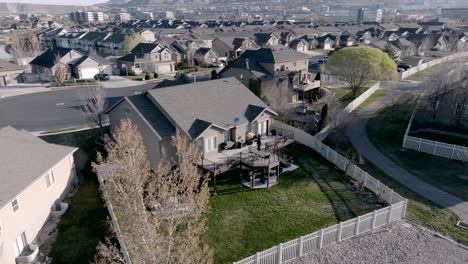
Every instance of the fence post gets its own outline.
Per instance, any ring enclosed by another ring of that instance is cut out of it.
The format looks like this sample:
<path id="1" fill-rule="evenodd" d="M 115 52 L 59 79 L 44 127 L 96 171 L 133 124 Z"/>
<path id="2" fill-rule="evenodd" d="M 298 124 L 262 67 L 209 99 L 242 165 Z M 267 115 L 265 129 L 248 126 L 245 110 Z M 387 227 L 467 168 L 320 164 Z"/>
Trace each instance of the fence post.
<path id="1" fill-rule="evenodd" d="M 402 209 L 403 208 L 402 218 L 405 218 L 406 216 L 407 204 L 408 200 L 406 199 L 405 198 L 403 205 Z"/>
<path id="2" fill-rule="evenodd" d="M 277 263 L 280 264 L 282 263 L 282 252 L 283 246 L 281 242 L 278 246 L 278 256 Z"/>
<path id="3" fill-rule="evenodd" d="M 455 147 L 456 149 L 455 144 L 453 144 L 452 152 L 451 154 L 451 158 L 452 160 L 455 152 Z"/>
<path id="4" fill-rule="evenodd" d="M 422 139 L 420 138 L 419 137 L 419 142 L 418 149 L 416 150 L 420 151 L 421 143 L 422 143 Z"/>
<path id="5" fill-rule="evenodd" d="M 391 190 L 390 193 L 389 203 L 392 204 L 393 204 L 393 202 L 394 190 L 393 189 L 389 189 Z"/>
<path id="6" fill-rule="evenodd" d="M 365 188 L 367 185 L 368 173 L 366 172 L 364 176 L 363 185 Z"/>
<path id="7" fill-rule="evenodd" d="M 393 204 L 391 204 L 389 208 L 389 212 L 387 218 L 387 223 L 388 225 L 391 221 L 391 217 L 393 209 Z"/>
<path id="8" fill-rule="evenodd" d="M 433 153 L 433 155 L 436 155 L 437 147 L 438 145 L 438 141 L 435 141 L 435 145 Z"/>
<path id="9" fill-rule="evenodd" d="M 376 189 L 376 195 L 379 196 L 380 194 L 380 185 L 381 185 L 380 181 L 377 180 Z"/>
<path id="10" fill-rule="evenodd" d="M 339 242 L 341 241 L 342 233 L 342 227 L 343 225 L 341 221 L 339 224 L 339 225 L 337 237 L 337 241 Z"/>
<path id="11" fill-rule="evenodd" d="M 357 219 L 355 231 L 355 236 L 359 235 L 359 230 L 360 222 L 361 220 L 359 215 L 357 218 Z"/>
<path id="12" fill-rule="evenodd" d="M 373 211 L 372 223 L 371 224 L 371 229 L 374 230 L 375 228 L 377 213 L 376 209 L 375 211 Z"/>
<path id="13" fill-rule="evenodd" d="M 324 236 L 323 232 L 324 233 L 323 229 L 320 230 L 319 245 L 319 249 L 321 249 L 323 245 L 323 234 Z"/>
<path id="14" fill-rule="evenodd" d="M 260 259 L 258 251 L 255 256 L 255 262 L 256 264 L 260 264 Z"/>
<path id="15" fill-rule="evenodd" d="M 299 257 L 302 257 L 303 255 L 303 241 L 304 243 L 303 238 L 303 237 L 302 235 L 299 239 Z"/>

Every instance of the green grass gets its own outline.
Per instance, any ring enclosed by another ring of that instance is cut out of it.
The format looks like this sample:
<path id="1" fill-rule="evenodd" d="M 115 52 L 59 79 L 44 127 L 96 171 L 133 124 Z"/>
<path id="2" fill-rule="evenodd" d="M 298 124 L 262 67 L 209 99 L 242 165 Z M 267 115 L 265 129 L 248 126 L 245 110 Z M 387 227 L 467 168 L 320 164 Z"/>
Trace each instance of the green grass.
<path id="1" fill-rule="evenodd" d="M 464 146 L 468 145 L 468 139 L 458 137 L 449 135 L 435 133 L 429 132 L 418 132 L 416 133 L 410 133 L 410 135 L 416 137 L 435 141 L 462 146 Z"/>
<path id="2" fill-rule="evenodd" d="M 366 107 L 377 101 L 382 97 L 386 95 L 387 91 L 385 90 L 380 89 L 376 91 L 373 94 L 354 110 L 355 112 L 359 112 L 360 111 Z"/>
<path id="3" fill-rule="evenodd" d="M 121 75 L 121 77 L 126 78 L 130 80 L 137 81 L 144 81 L 145 75 L 146 74 L 142 73 L 140 74 L 132 75 L 128 75 L 128 76 L 124 74 L 125 75 Z"/>
<path id="4" fill-rule="evenodd" d="M 88 263 L 93 260 L 99 241 L 103 241 L 107 231 L 107 224 L 106 224 L 108 213 L 101 198 L 96 177 L 91 171 L 90 161 L 95 159 L 96 148 L 94 141 L 98 135 L 97 130 L 88 130 L 77 132 L 57 135 L 43 136 L 41 138 L 50 143 L 61 144 L 71 146 L 80 147 L 78 154 L 77 160 L 87 161 L 83 166 L 85 168 L 81 171 L 80 186 L 75 194 L 71 199 L 68 211 L 62 216 L 58 225 L 58 233 L 56 241 L 53 244 L 49 255 L 53 258 L 53 263 L 62 264 L 60 263 L 75 264 Z"/>
<path id="5" fill-rule="evenodd" d="M 420 81 L 424 79 L 429 73 L 431 71 L 437 69 L 437 66 L 439 65 L 437 65 L 415 73 L 411 75 L 406 78 L 405 79 L 405 80 L 414 81 Z"/>
<path id="6" fill-rule="evenodd" d="M 334 96 L 336 98 L 342 103 L 343 107 L 346 107 L 347 105 L 358 97 L 368 89 L 369 88 L 363 88 L 359 89 L 356 93 L 356 97 L 353 97 L 353 94 L 351 89 L 349 88 L 332 88 L 334 89 L 330 89 L 335 93 Z"/>
<path id="7" fill-rule="evenodd" d="M 466 166 L 462 162 L 415 151 L 406 150 L 402 150 L 403 137 L 411 115 L 413 110 L 417 103 L 418 95 L 406 95 L 399 100 L 396 112 L 393 111 L 391 106 L 383 109 L 377 113 L 377 115 L 369 120 L 367 127 L 367 133 L 371 142 L 380 150 L 399 165 L 423 180 L 447 192 L 468 200 L 468 181 L 461 178 L 467 174 Z"/>
<path id="8" fill-rule="evenodd" d="M 339 171 L 335 169 L 325 160 L 312 150 L 304 146 L 296 145 L 294 149 L 295 162 L 301 167 L 297 170 L 280 175 L 280 183 L 270 189 L 250 190 L 239 183 L 239 170 L 235 169 L 217 177 L 217 189 L 218 195 L 211 198 L 211 211 L 208 216 L 208 231 L 205 238 L 215 251 L 215 263 L 228 263 L 236 261 L 276 245 L 334 224 L 369 212 L 384 205 L 376 203 L 377 198 L 373 197 L 365 201 L 362 197 L 369 194 L 353 190 L 349 183 L 349 178 Z"/>
<path id="9" fill-rule="evenodd" d="M 178 72 L 187 74 L 188 73 L 205 72 L 210 72 L 214 69 L 217 69 L 213 67 L 192 67 L 190 68 L 182 69 L 178 70 Z"/>
<path id="10" fill-rule="evenodd" d="M 413 192 L 409 189 L 396 181 L 377 168 L 371 163 L 361 158 L 359 166 L 371 175 L 404 197 L 408 199 L 407 218 L 421 225 L 440 233 L 451 237 L 459 242 L 468 246 L 468 230 L 456 226 L 457 220 L 456 215 L 449 210 L 438 206 L 425 198 Z M 356 151 L 347 138 L 342 136 L 332 134 L 323 142 L 343 154 L 349 156 L 358 156 Z"/>
<path id="11" fill-rule="evenodd" d="M 317 52 L 325 54 L 329 53 L 328 52 L 328 50 L 324 49 L 312 49 L 311 51 Z"/>
<path id="12" fill-rule="evenodd" d="M 60 84 L 56 82 L 51 82 L 49 86 L 50 87 L 59 87 L 78 86 L 96 85 L 97 83 L 97 82 L 93 80 L 76 80 L 74 81 L 65 81 Z"/>

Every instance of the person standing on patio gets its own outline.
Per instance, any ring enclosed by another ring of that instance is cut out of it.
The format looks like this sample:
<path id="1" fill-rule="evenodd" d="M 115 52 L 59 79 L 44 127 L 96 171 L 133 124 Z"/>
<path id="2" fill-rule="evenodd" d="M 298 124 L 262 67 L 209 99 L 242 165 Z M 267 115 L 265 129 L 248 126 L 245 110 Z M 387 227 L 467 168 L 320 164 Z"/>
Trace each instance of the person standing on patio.
<path id="1" fill-rule="evenodd" d="M 260 151 L 261 147 L 261 135 L 259 134 L 257 138 L 257 150 Z"/>

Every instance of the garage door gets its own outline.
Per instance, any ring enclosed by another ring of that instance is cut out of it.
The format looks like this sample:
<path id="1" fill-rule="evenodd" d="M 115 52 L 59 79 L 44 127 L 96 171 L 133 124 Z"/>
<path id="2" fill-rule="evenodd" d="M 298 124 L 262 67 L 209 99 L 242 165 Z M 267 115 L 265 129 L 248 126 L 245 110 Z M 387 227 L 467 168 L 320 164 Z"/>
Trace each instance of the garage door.
<path id="1" fill-rule="evenodd" d="M 170 73 L 171 71 L 171 65 L 169 64 L 165 65 L 158 65 L 158 70 L 157 68 L 158 73 Z"/>
<path id="2" fill-rule="evenodd" d="M 83 68 L 85 69 L 81 69 L 80 76 L 81 79 L 93 79 L 95 75 L 99 73 L 99 69 L 95 68 Z"/>

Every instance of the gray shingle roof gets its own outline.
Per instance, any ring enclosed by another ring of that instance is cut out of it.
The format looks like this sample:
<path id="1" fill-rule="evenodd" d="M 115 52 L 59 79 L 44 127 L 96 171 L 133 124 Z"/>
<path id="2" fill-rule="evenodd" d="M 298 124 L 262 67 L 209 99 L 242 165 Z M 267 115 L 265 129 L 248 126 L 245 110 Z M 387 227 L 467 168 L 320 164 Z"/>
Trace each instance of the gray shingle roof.
<path id="1" fill-rule="evenodd" d="M 309 58 L 309 55 L 295 51 L 295 50 L 285 47 L 274 47 L 272 48 L 262 48 L 258 50 L 247 50 L 242 54 L 240 58 L 258 62 L 275 63 Z"/>
<path id="2" fill-rule="evenodd" d="M 24 130 L 17 130 L 8 126 L 0 129 L 0 208 L 13 199 L 20 193 L 65 157 L 74 152 L 76 148 L 51 144 L 44 141 Z"/>
<path id="3" fill-rule="evenodd" d="M 136 108 L 144 117 L 153 128 L 159 135 L 160 139 L 167 138 L 175 134 L 175 128 L 147 96 L 146 94 L 137 95 L 126 97 Z"/>
<path id="4" fill-rule="evenodd" d="M 252 116 L 256 113 L 260 113 L 259 109 L 267 109 L 274 113 L 271 109 L 256 96 L 251 91 L 235 78 L 225 78 L 216 80 L 156 89 L 148 91 L 148 96 L 153 98 L 159 106 L 169 117 L 179 127 L 194 140 L 206 129 L 208 124 L 212 124 L 227 129 L 233 127 L 235 118 L 239 119 L 238 125 L 246 124 L 254 118 Z"/>

